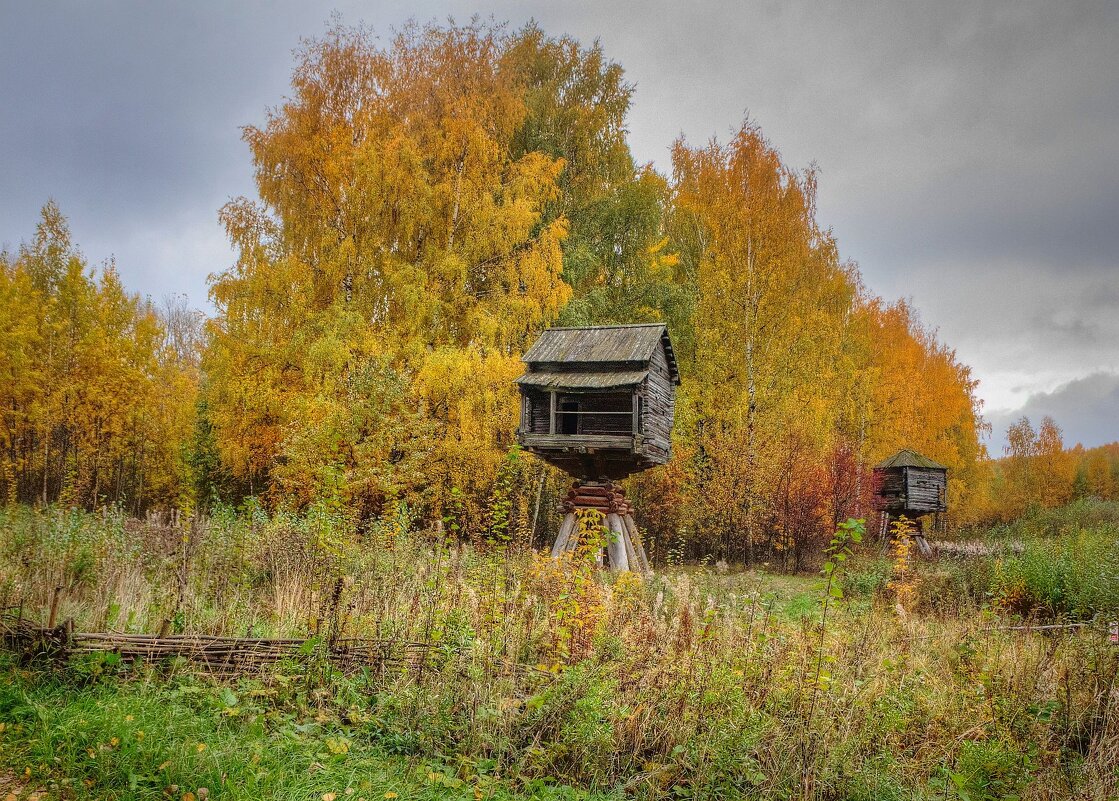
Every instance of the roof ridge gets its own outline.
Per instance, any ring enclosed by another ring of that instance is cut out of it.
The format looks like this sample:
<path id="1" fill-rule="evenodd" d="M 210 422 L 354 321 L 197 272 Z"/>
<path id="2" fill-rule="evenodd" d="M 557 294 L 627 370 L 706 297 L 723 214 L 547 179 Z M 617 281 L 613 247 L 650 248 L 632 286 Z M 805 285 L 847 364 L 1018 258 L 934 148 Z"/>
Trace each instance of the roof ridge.
<path id="1" fill-rule="evenodd" d="M 951 469 L 946 465 L 942 464 L 909 447 L 903 447 L 877 464 L 875 469 L 889 469 L 897 467 L 915 467 L 927 469 L 939 469 L 946 470 Z"/>
<path id="2" fill-rule="evenodd" d="M 610 324 L 600 325 L 578 326 L 556 326 L 545 330 L 547 331 L 591 330 L 606 329 L 648 327 L 657 327 L 666 328 L 668 323 L 660 322 L 652 322 L 648 323 Z"/>

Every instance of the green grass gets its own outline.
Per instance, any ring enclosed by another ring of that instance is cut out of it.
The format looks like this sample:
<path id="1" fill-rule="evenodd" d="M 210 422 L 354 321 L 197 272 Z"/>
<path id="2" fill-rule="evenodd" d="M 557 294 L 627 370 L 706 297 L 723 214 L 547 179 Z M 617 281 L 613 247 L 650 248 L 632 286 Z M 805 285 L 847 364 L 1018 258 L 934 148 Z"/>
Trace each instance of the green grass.
<path id="1" fill-rule="evenodd" d="M 396 753 L 401 745 L 383 742 L 365 696 L 346 694 L 346 681 L 335 682 L 330 692 L 304 694 L 293 690 L 301 684 L 299 676 L 273 676 L 266 682 L 246 680 L 227 686 L 181 674 L 168 676 L 145 670 L 92 679 L 80 669 L 62 674 L 17 669 L 8 658 L 0 662 L 5 681 L 0 686 L 0 762 L 31 791 L 44 791 L 61 798 L 164 799 L 191 793 L 226 799 L 320 799 L 333 792 L 338 799 L 382 799 L 393 793 L 401 799 L 475 798 L 475 792 L 495 799 L 531 797 L 579 799 L 599 796 L 538 780 L 523 788 L 493 775 L 491 765 Z"/>
<path id="2" fill-rule="evenodd" d="M 1119 616 L 1119 502 L 1079 501 L 1063 508 L 1040 510 L 1012 523 L 999 526 L 967 542 L 960 557 L 946 558 L 922 567 L 921 593 L 930 608 L 991 605 L 1004 613 L 1046 622 L 1116 620 Z"/>
<path id="3" fill-rule="evenodd" d="M 797 620 L 818 615 L 821 594 L 822 580 L 819 576 L 772 573 L 756 570 L 719 572 L 711 569 L 686 567 L 674 569 L 677 574 L 687 576 L 696 583 L 701 590 L 720 595 L 733 595 L 758 601 L 772 611 L 790 620 Z"/>

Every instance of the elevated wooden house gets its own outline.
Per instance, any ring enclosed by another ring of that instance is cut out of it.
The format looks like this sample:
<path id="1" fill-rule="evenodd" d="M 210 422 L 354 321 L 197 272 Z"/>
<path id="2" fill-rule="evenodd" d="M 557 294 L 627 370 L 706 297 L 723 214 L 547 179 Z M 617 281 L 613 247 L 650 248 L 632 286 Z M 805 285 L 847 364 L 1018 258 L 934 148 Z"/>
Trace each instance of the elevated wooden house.
<path id="1" fill-rule="evenodd" d="M 947 512 L 947 467 L 909 449 L 903 449 L 874 467 L 875 491 L 875 505 L 880 514 L 880 536 L 884 549 L 890 538 L 890 520 L 904 516 L 915 523 L 913 536 L 922 554 L 931 556 L 932 550 L 924 535 L 923 516 L 934 514 L 934 527 L 941 528 L 941 513 Z"/>
<path id="2" fill-rule="evenodd" d="M 521 422 L 516 435 L 522 447 L 578 478 L 615 480 L 666 462 L 670 454 L 670 435 L 674 417 L 675 389 L 681 379 L 666 326 L 660 323 L 579 328 L 555 328 L 546 330 L 523 357 L 527 370 L 517 381 L 522 398 Z"/>
<path id="3" fill-rule="evenodd" d="M 895 517 L 903 515 L 911 519 L 947 511 L 947 467 L 908 449 L 903 449 L 874 467 L 877 509 Z"/>

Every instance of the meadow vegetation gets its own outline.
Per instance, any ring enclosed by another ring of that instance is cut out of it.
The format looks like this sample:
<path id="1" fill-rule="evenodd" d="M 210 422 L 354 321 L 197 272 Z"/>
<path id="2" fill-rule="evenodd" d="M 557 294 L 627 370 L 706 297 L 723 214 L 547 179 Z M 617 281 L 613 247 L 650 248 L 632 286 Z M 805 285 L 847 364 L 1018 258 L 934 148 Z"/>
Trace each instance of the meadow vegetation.
<path id="1" fill-rule="evenodd" d="M 213 797 L 366 798 L 554 797 L 725 798 L 1105 798 L 1119 790 L 1119 724 L 1114 715 L 1119 654 L 1098 625 L 1119 609 L 1119 511 L 1111 504 L 1082 504 L 990 533 L 985 545 L 1019 542 L 1004 555 L 899 566 L 880 556 L 877 543 L 834 542 L 821 579 L 729 571 L 716 567 L 670 567 L 651 577 L 602 573 L 585 554 L 558 564 L 517 543 L 462 542 L 416 527 L 406 508 L 361 527 L 342 513 L 317 510 L 298 516 L 227 510 L 178 528 L 106 513 L 11 508 L 0 519 L 3 603 L 43 619 L 56 587 L 63 587 L 59 617 L 73 617 L 80 628 L 157 632 L 169 622 L 173 631 L 329 638 L 341 635 L 437 643 L 422 669 L 342 675 L 298 653 L 273 673 L 231 681 L 211 680 L 184 663 L 125 665 L 111 655 L 75 657 L 67 667 L 6 657 L 0 701 L 0 752 L 16 779 L 60 797 L 158 798 L 206 789 Z M 1084 628 L 1029 631 L 1024 623 L 1087 622 Z M 1091 562 L 1048 557 L 1093 548 Z"/>

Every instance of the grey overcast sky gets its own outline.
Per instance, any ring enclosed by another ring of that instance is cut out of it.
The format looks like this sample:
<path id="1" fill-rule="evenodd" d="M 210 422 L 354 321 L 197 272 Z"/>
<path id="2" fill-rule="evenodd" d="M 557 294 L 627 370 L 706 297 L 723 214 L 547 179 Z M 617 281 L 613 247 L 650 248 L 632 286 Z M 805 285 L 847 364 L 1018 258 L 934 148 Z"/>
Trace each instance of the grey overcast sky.
<path id="1" fill-rule="evenodd" d="M 206 307 L 206 276 L 229 265 L 232 254 L 217 223 L 217 209 L 230 197 L 253 192 L 250 160 L 238 126 L 262 122 L 264 109 L 283 100 L 298 39 L 323 33 L 332 10 L 387 35 L 407 20 L 490 17 L 518 26 L 533 17 L 549 32 L 601 43 L 637 86 L 629 135 L 636 157 L 667 171 L 669 146 L 681 133 L 694 143 L 728 135 L 748 112 L 794 167 L 815 162 L 821 170 L 819 218 L 834 230 L 844 256 L 859 262 L 867 287 L 886 298 L 907 297 L 978 377 L 986 415 L 996 429 L 989 450 L 999 456 L 1006 424 L 1021 414 L 1055 416 L 1070 443 L 1099 444 L 1119 439 L 1119 1 L 953 0 L 928 3 L 757 1 L 711 3 L 473 2 L 418 0 L 321 4 L 286 2 L 0 2 L 0 244 L 12 249 L 31 237 L 41 204 L 53 197 L 69 218 L 75 239 L 93 263 L 113 255 L 129 288 L 155 297 L 184 292 L 196 306 Z"/>

